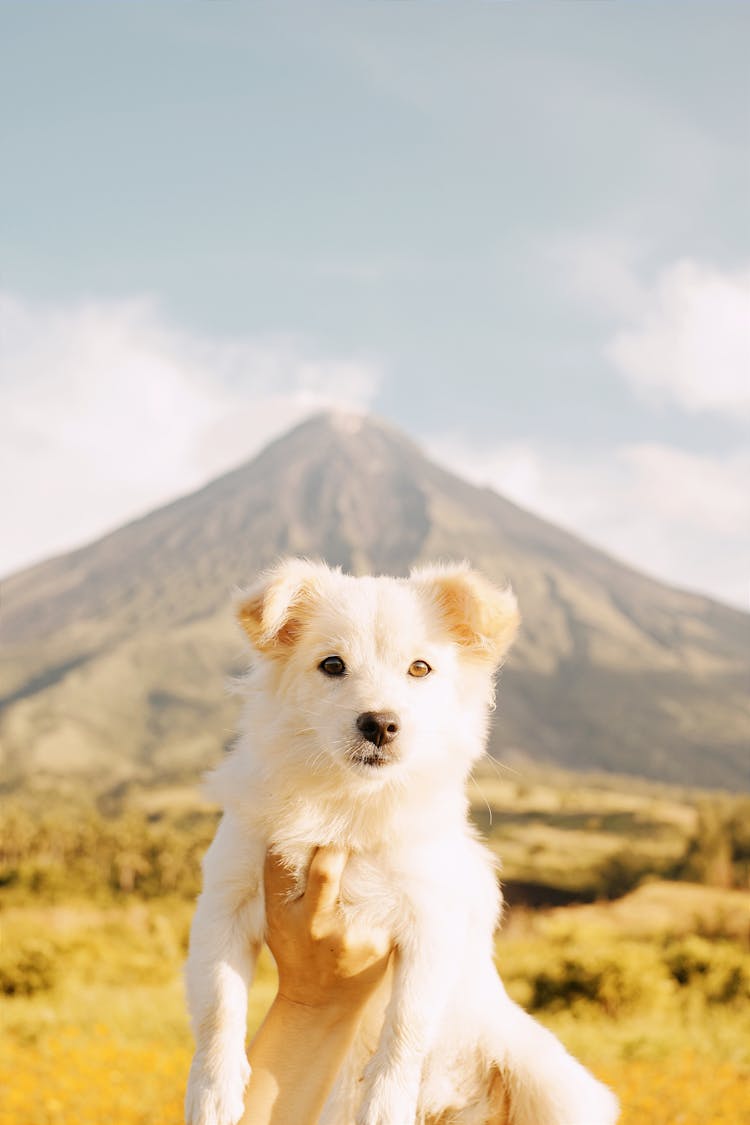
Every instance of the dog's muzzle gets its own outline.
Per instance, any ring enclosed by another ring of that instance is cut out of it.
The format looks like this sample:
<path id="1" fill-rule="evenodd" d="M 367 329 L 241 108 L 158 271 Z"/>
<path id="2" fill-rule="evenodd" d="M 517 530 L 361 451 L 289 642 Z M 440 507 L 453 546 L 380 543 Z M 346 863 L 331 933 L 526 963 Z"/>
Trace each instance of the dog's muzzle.
<path id="1" fill-rule="evenodd" d="M 350 754 L 350 760 L 356 764 L 375 769 L 389 764 L 395 761 L 397 757 L 395 751 L 385 748 L 379 748 L 365 741 L 355 745 Z"/>

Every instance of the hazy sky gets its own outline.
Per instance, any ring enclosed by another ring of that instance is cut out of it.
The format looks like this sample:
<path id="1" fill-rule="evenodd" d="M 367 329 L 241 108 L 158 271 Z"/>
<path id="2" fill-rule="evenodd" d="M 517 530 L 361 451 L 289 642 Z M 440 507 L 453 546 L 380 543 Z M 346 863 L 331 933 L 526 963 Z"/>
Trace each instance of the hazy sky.
<path id="1" fill-rule="evenodd" d="M 416 2 L 279 3 L 17 4 L 0 7 L 0 574 L 93 537 L 238 463 L 308 412 L 335 404 L 373 411 L 404 427 L 439 461 L 580 533 L 651 574 L 747 607 L 750 565 L 750 7 L 745 3 L 526 3 Z"/>

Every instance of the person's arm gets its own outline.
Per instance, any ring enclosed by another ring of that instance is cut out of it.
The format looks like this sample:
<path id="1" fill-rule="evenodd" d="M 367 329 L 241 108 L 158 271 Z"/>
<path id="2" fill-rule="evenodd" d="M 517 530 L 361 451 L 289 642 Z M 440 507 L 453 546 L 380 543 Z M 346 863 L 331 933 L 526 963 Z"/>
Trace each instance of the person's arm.
<path id="1" fill-rule="evenodd" d="M 269 853 L 265 867 L 267 939 L 279 971 L 279 991 L 250 1047 L 249 1058 L 253 1071 L 246 1095 L 243 1125 L 315 1125 L 341 1065 L 355 1035 L 362 1009 L 385 975 L 392 943 L 386 933 L 366 931 L 345 922 L 337 904 L 347 854 L 327 847 L 313 854 L 304 895 L 289 902 L 292 879 L 278 858 Z"/>

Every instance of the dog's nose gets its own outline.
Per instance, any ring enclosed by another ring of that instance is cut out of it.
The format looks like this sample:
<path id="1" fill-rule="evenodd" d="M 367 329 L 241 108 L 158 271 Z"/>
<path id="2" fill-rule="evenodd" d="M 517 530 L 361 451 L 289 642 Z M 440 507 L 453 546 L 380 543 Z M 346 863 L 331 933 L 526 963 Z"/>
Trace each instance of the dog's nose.
<path id="1" fill-rule="evenodd" d="M 356 723 L 357 728 L 368 742 L 380 747 L 394 740 L 400 729 L 399 718 L 394 712 L 388 711 L 366 712 L 360 714 Z"/>

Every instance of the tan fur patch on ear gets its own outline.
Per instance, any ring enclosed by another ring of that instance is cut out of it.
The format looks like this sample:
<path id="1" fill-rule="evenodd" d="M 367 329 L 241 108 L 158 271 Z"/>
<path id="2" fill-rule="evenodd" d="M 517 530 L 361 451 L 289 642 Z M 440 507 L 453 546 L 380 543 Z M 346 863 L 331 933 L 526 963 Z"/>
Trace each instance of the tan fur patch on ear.
<path id="1" fill-rule="evenodd" d="M 309 611 L 323 566 L 296 559 L 288 559 L 261 577 L 256 585 L 240 595 L 236 607 L 236 617 L 254 648 L 266 654 L 279 654 L 291 648 L 298 639 Z"/>
<path id="2" fill-rule="evenodd" d="M 428 568 L 413 573 L 412 578 L 429 593 L 445 622 L 452 637 L 461 647 L 475 655 L 499 664 L 515 639 L 520 622 L 516 599 L 510 587 L 497 588 L 481 575 L 467 566 Z"/>
<path id="3" fill-rule="evenodd" d="M 237 619 L 250 640 L 256 647 L 261 638 L 264 631 L 262 621 L 265 590 L 261 590 L 260 592 L 237 604 L 236 611 Z"/>

